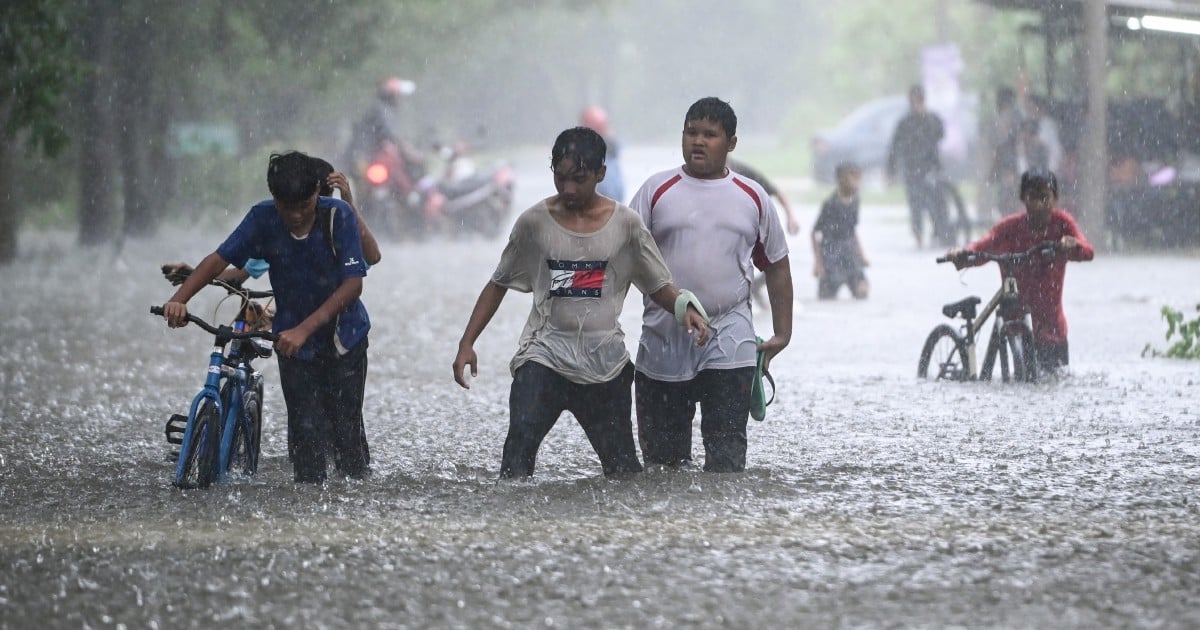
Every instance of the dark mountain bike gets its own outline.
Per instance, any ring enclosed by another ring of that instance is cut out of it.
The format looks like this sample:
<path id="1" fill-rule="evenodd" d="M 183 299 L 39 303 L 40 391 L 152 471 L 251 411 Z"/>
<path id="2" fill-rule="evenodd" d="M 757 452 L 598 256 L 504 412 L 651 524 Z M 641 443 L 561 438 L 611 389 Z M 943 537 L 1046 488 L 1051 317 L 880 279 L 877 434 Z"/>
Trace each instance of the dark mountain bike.
<path id="1" fill-rule="evenodd" d="M 969 263 L 984 260 L 999 263 L 1003 277 L 1001 287 L 980 313 L 976 312 L 982 298 L 974 296 L 943 306 L 942 313 L 949 318 L 962 317 L 961 332 L 948 324 L 939 324 L 927 337 L 919 358 L 918 377 L 952 381 L 991 380 L 995 364 L 999 362 L 1002 381 L 1033 382 L 1037 380 L 1037 365 L 1028 309 L 1021 306 L 1014 271 L 1018 265 L 1031 263 L 1038 257 L 1052 257 L 1058 250 L 1057 242 L 1047 241 L 1023 252 L 1000 254 L 981 252 L 962 252 L 958 261 Z M 993 313 L 995 318 L 982 365 L 977 364 L 975 339 Z M 949 257 L 938 257 L 936 263 L 955 262 Z"/>

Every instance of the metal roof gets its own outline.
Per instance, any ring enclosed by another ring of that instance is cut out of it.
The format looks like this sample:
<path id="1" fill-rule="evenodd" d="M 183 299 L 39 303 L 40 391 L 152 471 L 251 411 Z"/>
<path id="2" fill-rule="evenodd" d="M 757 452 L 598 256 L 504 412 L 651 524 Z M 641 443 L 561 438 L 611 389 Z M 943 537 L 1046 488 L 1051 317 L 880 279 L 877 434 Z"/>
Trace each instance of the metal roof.
<path id="1" fill-rule="evenodd" d="M 1200 0 L 1106 0 L 1105 4 L 1112 10 L 1124 10 L 1152 12 L 1156 14 L 1171 16 L 1200 16 Z M 1041 11 L 1052 10 L 1068 11 L 1093 0 L 977 0 L 1002 9 L 1021 9 Z"/>

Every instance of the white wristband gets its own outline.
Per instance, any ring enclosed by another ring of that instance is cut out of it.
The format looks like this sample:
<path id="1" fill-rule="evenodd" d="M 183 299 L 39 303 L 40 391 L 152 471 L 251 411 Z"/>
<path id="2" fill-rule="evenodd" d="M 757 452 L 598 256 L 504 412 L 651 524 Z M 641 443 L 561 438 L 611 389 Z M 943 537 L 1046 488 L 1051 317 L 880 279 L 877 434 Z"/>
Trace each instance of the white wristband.
<path id="1" fill-rule="evenodd" d="M 705 322 L 708 323 L 708 317 L 701 303 L 691 291 L 687 290 L 680 290 L 674 305 L 674 313 L 678 323 L 684 325 L 688 306 L 691 305 L 697 310 Z"/>

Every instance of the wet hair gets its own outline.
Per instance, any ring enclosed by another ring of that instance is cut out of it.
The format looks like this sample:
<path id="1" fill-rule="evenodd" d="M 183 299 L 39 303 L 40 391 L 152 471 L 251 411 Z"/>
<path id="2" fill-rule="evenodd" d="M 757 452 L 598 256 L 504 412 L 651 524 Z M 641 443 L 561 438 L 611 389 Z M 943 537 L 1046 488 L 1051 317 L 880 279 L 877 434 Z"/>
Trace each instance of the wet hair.
<path id="1" fill-rule="evenodd" d="M 839 178 L 845 175 L 853 173 L 861 173 L 861 168 L 856 162 L 850 161 L 844 161 L 837 164 L 834 171 L 835 177 Z"/>
<path id="2" fill-rule="evenodd" d="M 307 200 L 319 189 L 319 180 L 311 157 L 298 151 L 272 154 L 269 159 L 267 178 L 268 188 L 272 196 L 279 201 L 292 203 Z"/>
<path id="3" fill-rule="evenodd" d="M 328 183 L 327 179 L 335 170 L 333 166 L 327 161 L 319 157 L 312 156 L 314 170 L 318 180 L 319 190 L 317 194 L 328 197 L 333 195 L 333 187 Z"/>
<path id="4" fill-rule="evenodd" d="M 704 97 L 692 104 L 685 116 L 685 127 L 688 122 L 698 120 L 708 120 L 719 124 L 730 137 L 736 136 L 737 118 L 733 109 L 728 102 L 723 101 L 716 97 Z"/>
<path id="5" fill-rule="evenodd" d="M 1035 168 L 1025 171 L 1021 176 L 1019 197 L 1023 198 L 1026 194 L 1047 185 L 1057 198 L 1059 192 L 1057 179 L 1054 173 L 1047 169 L 1041 168 Z"/>
<path id="6" fill-rule="evenodd" d="M 551 170 L 555 168 L 558 163 L 564 159 L 571 159 L 577 169 L 581 169 L 588 172 L 597 172 L 604 166 L 607 147 L 603 137 L 596 131 L 587 127 L 577 126 L 563 131 L 557 137 L 551 153 Z"/>

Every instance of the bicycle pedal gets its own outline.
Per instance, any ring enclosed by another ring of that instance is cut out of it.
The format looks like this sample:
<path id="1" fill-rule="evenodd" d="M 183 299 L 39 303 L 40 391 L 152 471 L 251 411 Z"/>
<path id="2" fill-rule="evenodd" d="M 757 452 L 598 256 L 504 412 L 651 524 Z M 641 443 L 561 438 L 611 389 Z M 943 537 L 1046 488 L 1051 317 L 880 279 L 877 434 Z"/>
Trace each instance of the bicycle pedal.
<path id="1" fill-rule="evenodd" d="M 179 414 L 173 414 L 166 423 L 164 432 L 167 440 L 171 444 L 182 444 L 183 437 L 186 429 L 187 421 L 187 416 Z"/>

